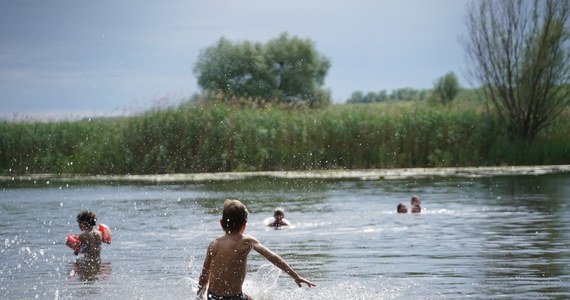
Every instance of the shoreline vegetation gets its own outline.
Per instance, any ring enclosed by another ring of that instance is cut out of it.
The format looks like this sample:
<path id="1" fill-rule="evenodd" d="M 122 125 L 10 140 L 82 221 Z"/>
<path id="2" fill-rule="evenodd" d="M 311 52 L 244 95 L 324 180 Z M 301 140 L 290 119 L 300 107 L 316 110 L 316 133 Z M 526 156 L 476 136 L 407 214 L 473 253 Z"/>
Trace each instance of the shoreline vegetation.
<path id="1" fill-rule="evenodd" d="M 0 176 L 0 182 L 62 183 L 67 182 L 113 182 L 136 183 L 181 183 L 227 181 L 253 179 L 253 178 L 286 179 L 351 180 L 373 181 L 378 180 L 393 180 L 414 178 L 449 177 L 465 177 L 469 178 L 524 175 L 532 176 L 563 173 L 570 173 L 570 165 L 542 165 L 540 166 L 465 167 L 447 168 L 426 168 L 347 170 L 292 171 L 275 171 L 241 172 L 202 173 L 188 174 L 167 174 L 145 175 L 72 175 L 38 174 L 19 176 Z"/>
<path id="2" fill-rule="evenodd" d="M 485 104 L 466 95 L 455 100 L 452 105 L 434 105 L 424 101 L 394 101 L 366 104 L 339 104 L 316 109 L 302 106 L 292 106 L 269 103 L 242 102 L 184 103 L 176 107 L 154 109 L 136 116 L 107 119 L 97 119 L 43 123 L 39 122 L 16 122 L 0 121 L 0 175 L 11 177 L 26 176 L 30 174 L 139 175 L 221 173 L 274 172 L 337 172 L 327 170 L 380 170 L 422 168 L 565 165 L 570 164 L 570 108 L 566 109 L 555 124 L 542 130 L 531 144 L 510 140 L 498 118 L 484 109 Z"/>

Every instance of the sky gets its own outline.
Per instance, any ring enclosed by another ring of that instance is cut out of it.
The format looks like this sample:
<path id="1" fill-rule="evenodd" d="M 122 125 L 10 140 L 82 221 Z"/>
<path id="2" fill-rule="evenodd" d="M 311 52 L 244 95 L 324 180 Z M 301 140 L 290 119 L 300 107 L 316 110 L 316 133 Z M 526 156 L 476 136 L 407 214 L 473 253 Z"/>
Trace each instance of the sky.
<path id="1" fill-rule="evenodd" d="M 199 91 L 193 69 L 201 50 L 214 45 L 222 36 L 234 42 L 247 41 L 264 43 L 286 32 L 291 36 L 312 40 L 319 53 L 330 59 L 331 65 L 323 86 L 331 91 L 333 102 L 342 104 L 354 91 L 373 92 L 409 87 L 416 89 L 431 88 L 436 80 L 449 72 L 455 72 L 462 86 L 466 86 L 466 56 L 460 40 L 466 31 L 464 20 L 469 0 L 289 0 L 285 1 L 255 0 L 172 0 L 166 1 L 144 0 L 1 0 L 0 5 L 0 118 L 12 120 L 23 119 L 75 119 L 93 116 L 129 115 L 156 107 L 177 105 Z"/>

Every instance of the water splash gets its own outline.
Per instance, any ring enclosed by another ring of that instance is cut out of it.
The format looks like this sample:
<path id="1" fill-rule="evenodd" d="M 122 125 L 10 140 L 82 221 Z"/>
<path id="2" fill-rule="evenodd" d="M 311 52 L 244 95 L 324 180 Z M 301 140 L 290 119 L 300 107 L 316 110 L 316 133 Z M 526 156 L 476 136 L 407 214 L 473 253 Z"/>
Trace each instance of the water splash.
<path id="1" fill-rule="evenodd" d="M 278 289 L 274 289 L 265 294 L 259 295 L 251 294 L 255 299 L 268 300 L 291 300 L 298 299 L 309 300 L 332 299 L 340 298 L 341 299 L 361 300 L 378 299 L 403 299 L 400 291 L 408 289 L 405 287 L 387 287 L 381 283 L 379 288 L 374 288 L 363 285 L 357 282 L 340 282 L 329 286 L 327 285 L 310 288 L 298 288 L 295 286 L 291 288 Z"/>
<path id="2" fill-rule="evenodd" d="M 275 292 L 276 285 L 280 275 L 283 272 L 272 264 L 262 264 L 256 272 L 250 274 L 244 283 L 243 289 L 245 293 L 251 295 L 255 299 L 259 299 L 263 300 L 268 299 L 273 299 L 272 296 Z"/>

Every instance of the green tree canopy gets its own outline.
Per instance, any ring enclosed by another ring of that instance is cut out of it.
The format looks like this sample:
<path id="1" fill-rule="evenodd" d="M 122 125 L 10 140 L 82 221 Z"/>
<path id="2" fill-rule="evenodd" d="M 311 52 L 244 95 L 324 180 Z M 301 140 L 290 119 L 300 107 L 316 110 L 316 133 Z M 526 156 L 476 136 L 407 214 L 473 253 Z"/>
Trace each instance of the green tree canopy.
<path id="1" fill-rule="evenodd" d="M 433 92 L 432 96 L 436 102 L 444 104 L 449 104 L 455 98 L 459 91 L 460 87 L 456 76 L 454 72 L 450 72 L 438 79 L 434 85 Z"/>
<path id="2" fill-rule="evenodd" d="M 295 37 L 289 37 L 288 33 L 283 33 L 277 38 L 269 41 L 265 44 L 253 43 L 248 41 L 234 42 L 222 38 L 213 46 L 209 47 L 202 51 L 194 68 L 199 86 L 207 92 L 222 93 L 227 97 L 250 98 L 270 100 L 277 99 L 282 101 L 295 100 L 299 99 L 309 101 L 312 105 L 330 102 L 330 93 L 322 87 L 331 62 L 316 51 L 314 44 L 309 40 L 305 40 Z"/>

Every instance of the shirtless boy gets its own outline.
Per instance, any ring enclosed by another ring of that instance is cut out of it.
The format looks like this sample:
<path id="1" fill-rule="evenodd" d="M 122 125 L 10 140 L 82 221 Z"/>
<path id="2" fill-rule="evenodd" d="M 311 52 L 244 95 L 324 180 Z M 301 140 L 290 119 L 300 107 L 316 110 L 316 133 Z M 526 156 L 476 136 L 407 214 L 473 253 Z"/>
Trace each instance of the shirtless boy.
<path id="1" fill-rule="evenodd" d="M 198 286 L 198 296 L 201 300 L 207 290 L 207 300 L 239 300 L 254 299 L 242 292 L 242 286 L 246 275 L 248 253 L 253 249 L 294 279 L 297 285 L 301 287 L 303 282 L 310 287 L 316 286 L 311 282 L 298 275 L 284 259 L 264 246 L 254 237 L 247 235 L 242 235 L 246 228 L 248 213 L 247 208 L 238 200 L 227 199 L 224 203 L 222 218 L 220 222 L 225 234 L 211 242 L 208 248 Z"/>

